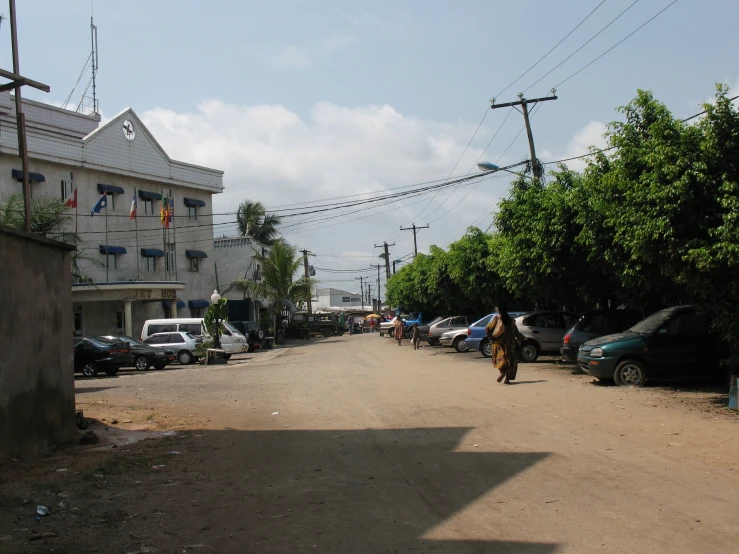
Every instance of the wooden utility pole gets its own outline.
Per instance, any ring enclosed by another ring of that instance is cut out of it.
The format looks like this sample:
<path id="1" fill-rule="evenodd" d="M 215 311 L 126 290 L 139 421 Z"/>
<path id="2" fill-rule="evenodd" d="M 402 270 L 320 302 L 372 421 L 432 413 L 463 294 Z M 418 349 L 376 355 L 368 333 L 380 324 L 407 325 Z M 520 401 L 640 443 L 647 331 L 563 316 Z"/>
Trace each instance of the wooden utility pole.
<path id="1" fill-rule="evenodd" d="M 383 245 L 375 245 L 375 248 L 379 248 L 384 246 L 384 253 L 380 257 L 385 260 L 386 276 L 388 279 L 391 276 L 390 271 L 390 267 L 388 247 L 391 246 L 395 246 L 395 243 L 388 245 L 388 243 L 384 241 Z"/>
<path id="2" fill-rule="evenodd" d="M 407 228 L 400 227 L 400 230 L 412 230 L 413 232 L 414 244 L 414 257 L 417 256 L 417 240 L 416 235 L 418 230 L 423 229 L 428 229 L 429 225 L 417 227 L 414 223 L 411 227 Z"/>
<path id="3" fill-rule="evenodd" d="M 309 250 L 305 249 L 300 251 L 303 255 L 304 261 L 304 265 L 305 277 L 307 281 L 310 277 L 308 261 L 308 256 L 313 254 Z M 310 283 L 308 282 L 306 283 L 307 303 L 307 309 L 308 315 L 312 315 L 312 305 L 311 298 L 312 294 L 310 288 Z"/>
<path id="4" fill-rule="evenodd" d="M 359 276 L 361 277 L 355 277 L 355 280 L 360 280 L 360 295 L 362 298 L 362 311 L 364 308 L 364 295 L 363 280 L 363 276 Z"/>
<path id="5" fill-rule="evenodd" d="M 541 98 L 531 99 L 524 98 L 522 94 L 519 94 L 519 100 L 515 102 L 510 102 L 502 104 L 495 104 L 495 99 L 492 99 L 491 109 L 521 106 L 521 112 L 523 115 L 530 148 L 530 156 L 533 174 L 536 179 L 541 179 L 541 165 L 536 156 L 533 136 L 530 124 L 528 105 L 551 100 L 557 100 L 554 89 L 551 96 Z"/>
<path id="6" fill-rule="evenodd" d="M 31 211 L 31 194 L 28 163 L 28 153 L 27 149 L 25 117 L 23 113 L 21 87 L 27 85 L 45 92 L 50 92 L 50 86 L 20 76 L 16 16 L 15 0 L 9 0 L 11 39 L 13 67 L 13 73 L 5 70 L 0 70 L 0 76 L 12 81 L 0 86 L 0 92 L 15 90 L 15 100 L 19 154 L 22 166 L 25 226 L 26 232 L 30 233 L 32 220 Z"/>
<path id="7" fill-rule="evenodd" d="M 381 310 L 381 296 L 380 273 L 380 269 L 382 266 L 378 264 L 379 265 L 372 265 L 371 267 L 375 268 L 376 266 L 377 270 L 377 311 Z M 388 271 L 389 273 L 389 269 L 388 267 Z"/>

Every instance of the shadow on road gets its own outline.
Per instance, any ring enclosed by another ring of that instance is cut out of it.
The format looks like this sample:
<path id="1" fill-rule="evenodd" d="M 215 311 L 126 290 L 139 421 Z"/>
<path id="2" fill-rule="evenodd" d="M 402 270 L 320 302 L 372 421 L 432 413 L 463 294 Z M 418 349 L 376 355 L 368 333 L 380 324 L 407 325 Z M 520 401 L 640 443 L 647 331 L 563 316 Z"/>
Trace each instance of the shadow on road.
<path id="1" fill-rule="evenodd" d="M 548 380 L 543 379 L 541 380 L 537 380 L 517 381 L 511 381 L 510 385 L 511 384 L 513 385 L 526 384 L 533 384 L 537 383 L 548 382 Z"/>
<path id="2" fill-rule="evenodd" d="M 52 489 L 73 500 L 81 514 L 111 514 L 110 496 L 115 496 L 115 514 L 105 526 L 89 526 L 84 534 L 76 531 L 79 522 L 77 514 L 58 511 L 48 529 L 58 534 L 54 547 L 78 552 L 93 545 L 105 544 L 108 551 L 134 551 L 149 547 L 165 551 L 181 551 L 182 545 L 203 544 L 218 552 L 395 552 L 400 551 L 553 553 L 558 546 L 550 542 L 507 542 L 505 522 L 516 516 L 495 506 L 476 505 L 475 510 L 489 510 L 487 517 L 473 517 L 471 522 L 489 521 L 489 525 L 471 523 L 472 527 L 444 526 L 445 522 L 500 485 L 547 458 L 548 452 L 481 452 L 463 441 L 470 428 L 414 428 L 410 429 L 239 431 L 235 430 L 187 432 L 176 437 L 148 441 L 98 454 L 106 457 L 93 466 L 87 461 L 87 471 L 43 472 L 43 483 L 36 477 L 13 479 L 14 490 L 4 490 L 2 510 L 9 514 L 25 509 L 21 500 L 34 490 L 19 490 L 21 486 L 50 488 L 48 481 L 58 481 Z M 493 536 L 501 540 L 464 540 L 464 536 Z M 50 503 L 55 500 L 36 493 L 33 497 Z M 440 539 L 425 538 L 431 533 Z M 541 501 L 522 498 L 522 502 Z"/>

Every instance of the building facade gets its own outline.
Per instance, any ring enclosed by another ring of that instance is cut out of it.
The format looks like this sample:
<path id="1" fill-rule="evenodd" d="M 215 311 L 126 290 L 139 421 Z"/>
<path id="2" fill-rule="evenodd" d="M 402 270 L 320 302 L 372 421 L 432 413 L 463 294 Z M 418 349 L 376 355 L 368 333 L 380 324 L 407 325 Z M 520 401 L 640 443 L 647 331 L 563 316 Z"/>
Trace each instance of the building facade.
<path id="1" fill-rule="evenodd" d="M 315 310 L 334 308 L 353 309 L 362 309 L 368 307 L 363 305 L 363 298 L 360 293 L 352 292 L 331 288 L 320 288 L 315 291 L 315 296 L 312 300 L 313 308 Z"/>
<path id="2" fill-rule="evenodd" d="M 259 321 L 261 317 L 267 310 L 262 297 L 253 294 L 240 292 L 235 290 L 229 290 L 229 286 L 238 279 L 244 279 L 258 283 L 262 283 L 262 267 L 255 255 L 267 255 L 269 249 L 247 237 L 217 237 L 213 242 L 213 262 L 217 270 L 219 290 L 229 301 L 229 319 L 235 321 Z"/>
<path id="3" fill-rule="evenodd" d="M 223 172 L 170 159 L 132 109 L 126 109 L 101 126 L 100 115 L 84 115 L 24 99 L 32 199 L 45 195 L 68 200 L 70 204 L 68 232 L 77 234 L 80 239 L 76 259 L 80 274 L 72 286 L 75 335 L 125 334 L 137 337 L 145 319 L 172 317 L 200 317 L 207 307 L 214 289 L 212 196 L 223 191 Z M 0 202 L 22 190 L 13 96 L 0 92 Z M 173 212 L 162 222 L 163 199 Z M 135 198 L 136 217 L 130 217 Z"/>

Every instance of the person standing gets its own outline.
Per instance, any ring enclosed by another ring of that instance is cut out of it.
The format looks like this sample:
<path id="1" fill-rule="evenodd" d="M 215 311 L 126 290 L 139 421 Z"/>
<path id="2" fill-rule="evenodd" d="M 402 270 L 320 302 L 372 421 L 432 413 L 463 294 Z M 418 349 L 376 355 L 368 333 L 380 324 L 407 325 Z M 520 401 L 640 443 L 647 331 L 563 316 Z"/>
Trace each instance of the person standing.
<path id="1" fill-rule="evenodd" d="M 412 343 L 414 350 L 418 350 L 418 347 L 420 339 L 420 335 L 418 327 L 418 322 L 413 325 L 412 339 Z"/>
<path id="2" fill-rule="evenodd" d="M 394 334 L 395 338 L 398 342 L 398 345 L 401 346 L 402 341 L 403 337 L 404 327 L 404 323 L 402 319 L 397 315 L 394 325 Z"/>
<path id="3" fill-rule="evenodd" d="M 370 332 L 373 333 L 375 332 L 375 325 L 376 321 L 375 318 L 370 318 L 370 324 L 369 322 L 370 328 Z"/>
<path id="4" fill-rule="evenodd" d="M 519 332 L 516 324 L 507 312 L 504 305 L 496 309 L 497 313 L 486 327 L 486 334 L 491 343 L 492 351 L 492 362 L 494 366 L 500 373 L 497 382 L 507 384 L 516 379 L 518 363 L 518 344 L 526 339 Z"/>
<path id="5" fill-rule="evenodd" d="M 353 319 L 350 315 L 348 318 L 347 316 L 348 331 L 350 336 L 352 335 L 354 330 L 353 327 Z"/>

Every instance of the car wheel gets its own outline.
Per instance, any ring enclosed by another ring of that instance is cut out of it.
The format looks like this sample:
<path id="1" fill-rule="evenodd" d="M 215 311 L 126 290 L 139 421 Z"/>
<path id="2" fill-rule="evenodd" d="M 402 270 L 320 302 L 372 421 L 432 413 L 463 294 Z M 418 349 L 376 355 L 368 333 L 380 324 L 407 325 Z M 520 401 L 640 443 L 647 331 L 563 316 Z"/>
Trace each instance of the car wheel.
<path id="1" fill-rule="evenodd" d="M 145 371 L 150 368 L 150 364 L 149 359 L 145 356 L 140 356 L 136 358 L 135 362 L 135 366 L 137 370 L 141 371 Z"/>
<path id="2" fill-rule="evenodd" d="M 223 359 L 228 360 L 231 358 L 232 354 L 224 354 L 223 357 Z"/>
<path id="3" fill-rule="evenodd" d="M 403 335 L 405 339 L 410 339 L 412 335 L 412 328 L 405 328 L 404 331 Z"/>
<path id="4" fill-rule="evenodd" d="M 492 358 L 492 347 L 491 342 L 487 339 L 486 339 L 481 343 L 480 350 L 481 352 L 484 357 L 488 358 Z"/>
<path id="5" fill-rule="evenodd" d="M 327 338 L 333 336 L 333 330 L 329 328 L 324 328 L 322 331 L 323 336 Z"/>
<path id="6" fill-rule="evenodd" d="M 85 363 L 82 368 L 82 372 L 85 377 L 94 377 L 96 376 L 98 371 L 94 363 L 91 362 Z"/>
<path id="7" fill-rule="evenodd" d="M 636 360 L 624 360 L 618 364 L 614 372 L 614 380 L 618 386 L 642 386 L 647 382 L 647 377 L 645 365 L 641 362 Z"/>
<path id="8" fill-rule="evenodd" d="M 255 350 L 255 346 L 253 345 L 249 345 L 247 349 L 247 353 L 253 353 Z"/>
<path id="9" fill-rule="evenodd" d="M 535 362 L 538 358 L 539 354 L 539 348 L 537 344 L 533 342 L 525 342 L 520 348 L 519 353 L 520 361 L 527 363 L 531 363 Z"/>
<path id="10" fill-rule="evenodd" d="M 193 358 L 192 354 L 188 351 L 187 350 L 183 350 L 178 353 L 177 358 L 178 356 L 178 361 L 183 365 L 187 365 L 192 363 L 193 362 Z"/>
<path id="11" fill-rule="evenodd" d="M 455 339 L 453 343 L 453 346 L 456 351 L 460 353 L 464 353 L 469 351 L 469 348 L 466 343 L 466 339 L 460 336 Z"/>

